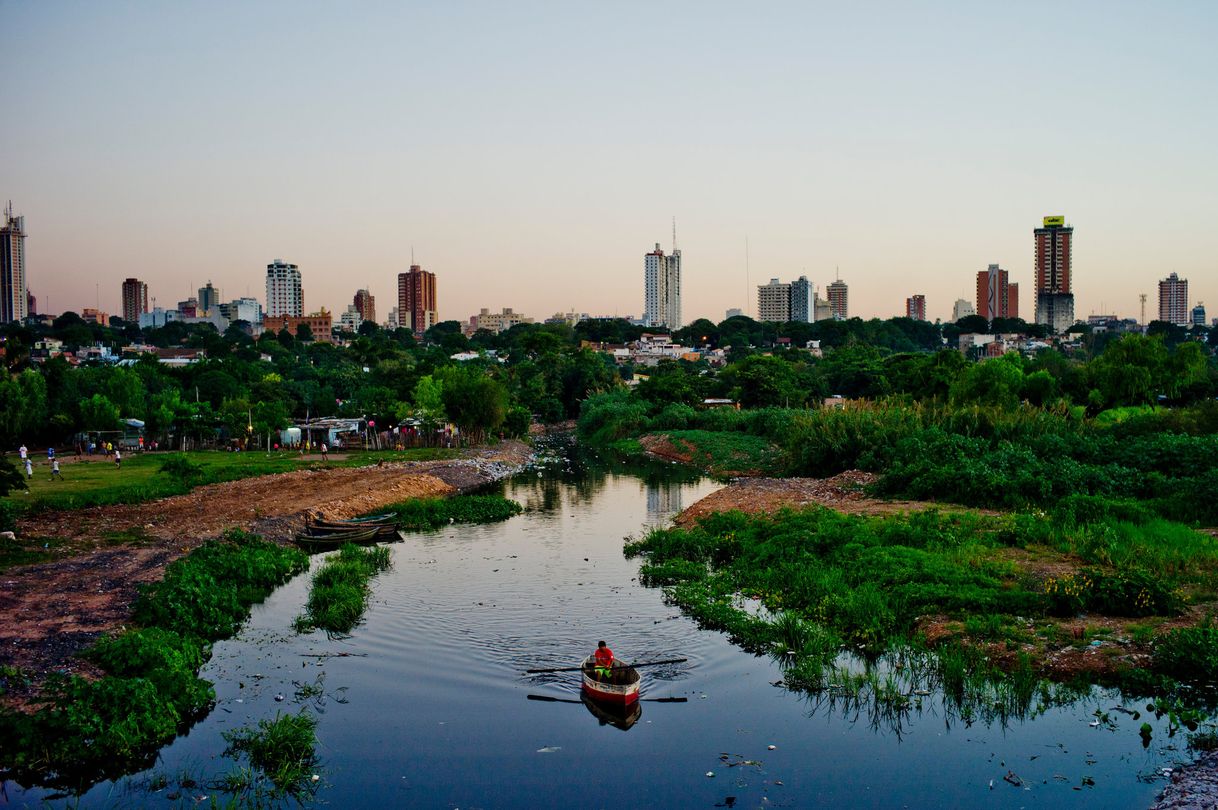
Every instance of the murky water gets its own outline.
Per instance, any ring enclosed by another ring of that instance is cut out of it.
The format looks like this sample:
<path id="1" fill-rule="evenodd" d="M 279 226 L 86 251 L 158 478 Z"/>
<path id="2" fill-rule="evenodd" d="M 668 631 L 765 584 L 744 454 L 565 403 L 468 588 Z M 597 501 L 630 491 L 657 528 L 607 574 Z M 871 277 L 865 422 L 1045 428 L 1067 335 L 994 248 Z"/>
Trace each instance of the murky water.
<path id="1" fill-rule="evenodd" d="M 774 686 L 781 676 L 774 662 L 742 652 L 718 633 L 703 631 L 636 579 L 638 563 L 622 558 L 622 538 L 660 524 L 719 485 L 674 471 L 647 477 L 576 468 L 559 460 L 540 474 L 530 472 L 504 484 L 504 492 L 526 505 L 526 513 L 505 523 L 416 535 L 393 547 L 393 569 L 378 577 L 366 621 L 346 640 L 291 633 L 291 622 L 305 601 L 308 577 L 295 579 L 258 608 L 241 636 L 218 645 L 202 676 L 215 682 L 219 705 L 211 715 L 163 751 L 154 773 L 206 782 L 236 767 L 222 756 L 222 732 L 303 707 L 319 716 L 321 800 L 335 807 L 914 807 L 1146 807 L 1161 785 L 1151 777 L 1186 757 L 1156 725 L 1155 743 L 1144 751 L 1132 718 L 1113 712 L 1116 728 L 1090 726 L 1094 711 L 1119 705 L 1115 696 L 1096 690 L 1091 699 L 1004 727 L 951 720 L 934 695 L 896 729 L 865 709 L 845 712 Z M 603 637 L 623 659 L 689 658 L 688 663 L 645 670 L 644 697 L 687 697 L 686 703 L 645 702 L 639 720 L 627 731 L 604 723 L 578 702 L 577 674 L 525 676 L 525 668 L 572 666 Z M 146 774 L 93 788 L 80 806 L 172 806 L 163 792 L 146 791 Z M 41 795 L 9 784 L 8 802 L 37 804 Z M 181 803 L 213 792 L 197 786 L 182 792 Z M 321 696 L 296 695 L 304 687 L 320 687 Z M 1010 771 L 1019 776 L 1019 788 L 1002 780 Z"/>

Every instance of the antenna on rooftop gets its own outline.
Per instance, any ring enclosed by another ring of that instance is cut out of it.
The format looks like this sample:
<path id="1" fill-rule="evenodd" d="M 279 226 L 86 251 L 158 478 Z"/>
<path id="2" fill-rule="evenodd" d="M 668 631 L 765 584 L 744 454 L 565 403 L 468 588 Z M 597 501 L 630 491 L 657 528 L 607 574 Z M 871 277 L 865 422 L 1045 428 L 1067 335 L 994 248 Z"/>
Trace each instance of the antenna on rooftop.
<path id="1" fill-rule="evenodd" d="M 751 312 L 750 299 L 749 265 L 749 239 L 746 233 L 746 295 L 744 312 L 747 316 Z"/>

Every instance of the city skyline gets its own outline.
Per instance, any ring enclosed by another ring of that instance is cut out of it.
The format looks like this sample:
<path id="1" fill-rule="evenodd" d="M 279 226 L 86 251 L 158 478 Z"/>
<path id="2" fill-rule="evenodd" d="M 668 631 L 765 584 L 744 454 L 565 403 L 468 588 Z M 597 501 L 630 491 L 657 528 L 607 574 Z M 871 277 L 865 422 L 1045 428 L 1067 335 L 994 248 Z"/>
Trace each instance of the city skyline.
<path id="1" fill-rule="evenodd" d="M 5 7 L 6 26 L 16 34 L 0 58 L 12 89 L 0 193 L 26 221 L 29 286 L 43 310 L 121 309 L 120 280 L 139 277 L 162 308 L 190 295 L 209 277 L 226 299 L 261 293 L 260 269 L 276 256 L 300 266 L 309 308 L 341 312 L 357 286 L 392 302 L 396 276 L 416 260 L 445 280 L 441 319 L 461 320 L 484 307 L 642 316 L 637 253 L 676 214 L 689 270 L 682 279 L 683 321 L 740 308 L 755 316 L 754 286 L 768 278 L 805 276 L 823 290 L 839 269 L 851 287 L 851 314 L 869 318 L 901 315 L 907 278 L 916 277 L 931 319 L 948 319 L 954 300 L 971 297 L 974 274 L 997 263 L 1019 284 L 1023 317 L 1035 312 L 1034 268 L 1026 232 L 1046 214 L 1064 211 L 1085 236 L 1074 249 L 1076 318 L 1102 312 L 1137 317 L 1139 300 L 1171 271 L 1190 279 L 1193 302 L 1218 297 L 1217 161 L 1206 140 L 1218 119 L 1213 100 L 1218 9 L 1190 4 L 1149 15 L 1131 5 L 1044 6 L 1060 24 L 1045 31 L 1034 11 L 941 4 L 919 11 L 891 3 L 883 11 L 775 6 L 766 14 L 716 6 L 626 7 L 626 13 L 531 6 L 477 9 L 365 7 L 337 17 L 272 3 L 251 7 L 222 3 L 215 6 Z M 643 29 L 685 30 L 658 60 L 633 60 Z M 307 61 L 266 61 L 264 44 L 287 33 L 317 56 Z M 647 110 L 675 106 L 661 130 L 636 127 Z M 405 36 L 418 44 L 409 61 L 396 46 Z M 459 39 L 465 51 L 455 60 L 444 44 Z"/>

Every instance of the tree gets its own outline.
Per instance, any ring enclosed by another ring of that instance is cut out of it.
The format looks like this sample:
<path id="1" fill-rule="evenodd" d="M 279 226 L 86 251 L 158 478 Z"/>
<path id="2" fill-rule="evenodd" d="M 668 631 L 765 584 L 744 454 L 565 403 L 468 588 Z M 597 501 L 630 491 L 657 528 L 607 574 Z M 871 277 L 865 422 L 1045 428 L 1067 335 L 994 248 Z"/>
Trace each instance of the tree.
<path id="1" fill-rule="evenodd" d="M 509 398 L 507 390 L 502 384 L 476 369 L 461 367 L 449 367 L 444 369 L 442 374 L 444 407 L 449 417 L 467 437 L 476 443 L 482 441 L 488 433 L 499 428 L 506 416 Z"/>
<path id="2" fill-rule="evenodd" d="M 106 387 L 106 393 L 111 402 L 118 408 L 121 415 L 128 418 L 142 418 L 145 413 L 145 405 L 147 394 L 143 381 L 139 374 L 132 370 L 125 368 L 114 368 L 110 372 Z"/>
<path id="3" fill-rule="evenodd" d="M 0 496 L 5 496 L 10 492 L 19 489 L 29 489 L 22 475 L 7 458 L 0 458 Z M 0 529 L 12 529 L 12 526 L 4 526 L 0 525 Z"/>
<path id="4" fill-rule="evenodd" d="M 30 368 L 13 377 L 0 373 L 0 436 L 8 447 L 21 442 L 21 437 L 39 432 L 47 420 L 47 393 L 45 381 L 40 373 Z"/>
<path id="5" fill-rule="evenodd" d="M 1010 352 L 1000 357 L 981 361 L 962 374 L 950 388 L 951 402 L 956 405 L 985 405 L 1014 410 L 1020 404 L 1024 381 L 1021 356 L 1015 352 Z"/>
<path id="6" fill-rule="evenodd" d="M 296 340 L 300 342 L 310 342 L 315 340 L 311 327 L 308 323 L 298 323 L 296 331 Z"/>
<path id="7" fill-rule="evenodd" d="M 91 431 L 111 431 L 120 428 L 120 412 L 116 405 L 103 394 L 95 394 L 81 403 L 81 421 L 83 429 Z"/>
<path id="8" fill-rule="evenodd" d="M 990 331 L 990 323 L 985 317 L 978 315 L 968 315 L 956 321 L 956 325 L 962 334 L 988 334 Z"/>
<path id="9" fill-rule="evenodd" d="M 725 383 L 731 387 L 731 396 L 745 407 L 802 407 L 808 398 L 809 389 L 800 383 L 799 366 L 777 357 L 757 355 L 747 358 L 724 369 L 721 376 Z"/>
<path id="10" fill-rule="evenodd" d="M 1108 345 L 1104 352 L 1089 364 L 1088 368 L 1094 385 L 1106 407 L 1125 405 L 1154 404 L 1158 393 L 1163 392 L 1168 366 L 1168 352 L 1163 339 L 1131 334 Z"/>

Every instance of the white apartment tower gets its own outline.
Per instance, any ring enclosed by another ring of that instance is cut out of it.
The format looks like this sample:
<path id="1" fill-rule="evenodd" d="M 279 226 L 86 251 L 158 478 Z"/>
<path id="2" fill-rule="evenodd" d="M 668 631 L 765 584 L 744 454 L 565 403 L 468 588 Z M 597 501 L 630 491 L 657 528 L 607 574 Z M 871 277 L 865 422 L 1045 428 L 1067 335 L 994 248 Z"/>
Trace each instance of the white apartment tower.
<path id="1" fill-rule="evenodd" d="M 791 284 L 780 282 L 778 278 L 773 278 L 767 285 L 758 285 L 757 289 L 758 303 L 758 320 L 765 322 L 785 323 L 791 320 L 790 312 Z"/>
<path id="2" fill-rule="evenodd" d="M 0 230 L 0 323 L 24 320 L 28 315 L 27 281 L 24 248 L 25 233 L 23 216 L 13 217 L 11 201 L 6 208 Z"/>
<path id="3" fill-rule="evenodd" d="M 663 327 L 669 330 L 679 329 L 683 325 L 681 315 L 681 250 L 674 249 L 671 255 L 666 256 L 656 242 L 655 250 L 645 255 L 645 325 L 649 327 Z"/>
<path id="4" fill-rule="evenodd" d="M 301 275 L 296 265 L 284 263 L 281 259 L 277 259 L 267 266 L 266 287 L 266 316 L 273 317 L 286 315 L 299 318 L 304 315 Z"/>

